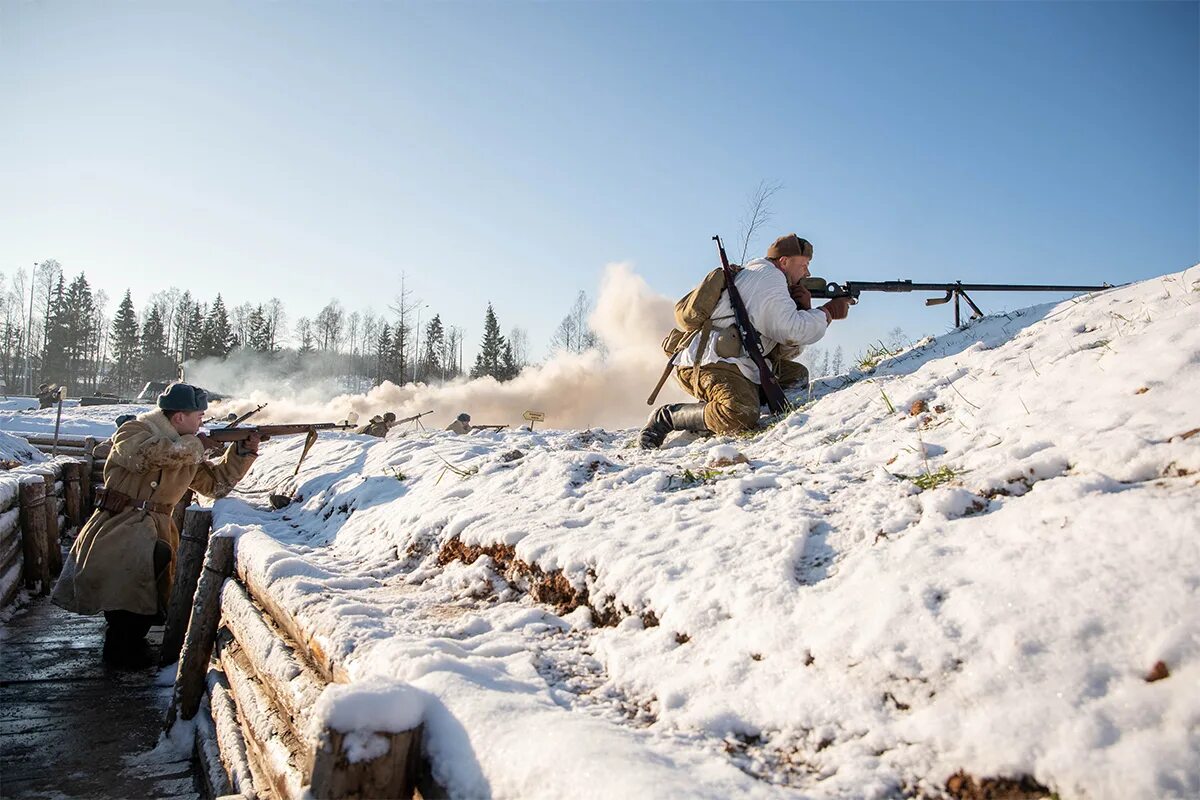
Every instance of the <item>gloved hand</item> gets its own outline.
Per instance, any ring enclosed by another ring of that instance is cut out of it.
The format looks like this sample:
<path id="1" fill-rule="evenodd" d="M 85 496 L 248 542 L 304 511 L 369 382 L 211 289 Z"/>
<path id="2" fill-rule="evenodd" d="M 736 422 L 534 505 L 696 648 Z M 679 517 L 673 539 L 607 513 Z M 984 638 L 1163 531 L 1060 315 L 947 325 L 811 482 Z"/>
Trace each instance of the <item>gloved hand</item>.
<path id="1" fill-rule="evenodd" d="M 831 320 L 841 320 L 847 318 L 849 308 L 853 301 L 850 297 L 838 297 L 830 300 L 820 308 L 826 311 Z"/>
<path id="2" fill-rule="evenodd" d="M 811 310 L 812 306 L 811 301 L 811 292 L 801 284 L 797 283 L 789 286 L 789 292 L 796 305 L 797 310 Z"/>

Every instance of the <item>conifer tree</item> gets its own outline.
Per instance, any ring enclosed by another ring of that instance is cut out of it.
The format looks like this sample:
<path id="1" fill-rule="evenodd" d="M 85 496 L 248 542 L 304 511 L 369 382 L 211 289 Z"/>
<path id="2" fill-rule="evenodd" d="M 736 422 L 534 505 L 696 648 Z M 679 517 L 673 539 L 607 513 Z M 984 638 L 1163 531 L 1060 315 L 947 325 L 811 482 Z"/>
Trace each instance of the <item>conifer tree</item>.
<path id="1" fill-rule="evenodd" d="M 441 377 L 441 355 L 445 346 L 445 332 L 439 315 L 435 315 L 427 326 L 422 344 L 424 351 L 418 376 L 418 380 L 428 381 Z"/>
<path id="2" fill-rule="evenodd" d="M 500 327 L 491 303 L 488 303 L 485 317 L 484 334 L 475 364 L 470 373 L 472 379 L 490 375 L 502 381 L 502 355 L 505 342 L 500 332 Z"/>
<path id="3" fill-rule="evenodd" d="M 172 378 L 176 371 L 176 361 L 167 351 L 167 337 L 164 323 L 158 305 L 152 305 L 143 322 L 140 339 L 141 363 L 141 376 L 146 380 L 160 380 Z"/>
<path id="4" fill-rule="evenodd" d="M 118 394 L 125 394 L 132 384 L 137 372 L 140 346 L 138 324 L 134 306 L 128 289 L 118 307 L 110 328 L 109 337 L 113 362 L 113 381 Z"/>

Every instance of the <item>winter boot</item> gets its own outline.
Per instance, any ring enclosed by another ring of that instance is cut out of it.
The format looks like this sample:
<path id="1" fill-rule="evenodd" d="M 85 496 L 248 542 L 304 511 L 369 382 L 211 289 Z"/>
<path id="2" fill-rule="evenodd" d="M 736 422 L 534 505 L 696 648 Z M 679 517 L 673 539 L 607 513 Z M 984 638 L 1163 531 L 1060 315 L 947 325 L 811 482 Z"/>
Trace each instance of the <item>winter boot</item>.
<path id="1" fill-rule="evenodd" d="M 662 444 L 667 434 L 672 431 L 692 431 L 702 433 L 709 433 L 704 420 L 705 402 L 697 403 L 664 405 L 653 412 L 639 436 L 639 448 L 644 449 L 658 449 Z"/>

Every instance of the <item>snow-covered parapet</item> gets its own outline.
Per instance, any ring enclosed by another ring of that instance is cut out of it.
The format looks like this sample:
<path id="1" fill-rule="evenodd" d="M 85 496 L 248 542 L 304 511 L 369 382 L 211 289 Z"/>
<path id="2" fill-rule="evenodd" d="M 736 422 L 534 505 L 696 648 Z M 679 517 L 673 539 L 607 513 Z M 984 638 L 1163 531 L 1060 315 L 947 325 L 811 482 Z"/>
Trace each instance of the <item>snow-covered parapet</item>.
<path id="1" fill-rule="evenodd" d="M 310 736 L 319 737 L 326 730 L 339 732 L 344 735 L 344 749 L 347 760 L 352 764 L 381 757 L 389 751 L 389 738 L 383 735 L 413 731 L 421 725 L 425 706 L 424 694 L 405 683 L 374 675 L 350 684 L 328 684 L 317 702 L 310 719 Z"/>
<path id="2" fill-rule="evenodd" d="M 484 438 L 433 434 L 368 441 L 332 438 L 317 442 L 294 485 L 301 500 L 281 513 L 225 500 L 214 513 L 255 537 L 255 570 L 349 675 L 384 675 L 425 693 L 424 735 L 433 774 L 453 794 L 533 797 L 646 796 L 881 797 L 940 793 L 974 778 L 1008 777 L 1072 798 L 1200 797 L 1194 720 L 1200 719 L 1200 620 L 1194 612 L 1200 576 L 1200 268 L 1100 294 L 981 320 L 851 375 L 817 381 L 812 394 L 792 397 L 799 409 L 753 437 L 693 441 L 682 436 L 653 454 L 626 447 L 636 432 L 509 431 Z M 291 479 L 295 453 L 267 448 L 247 483 L 268 488 Z M 569 613 L 537 600 L 530 575 L 556 580 L 587 601 Z"/>

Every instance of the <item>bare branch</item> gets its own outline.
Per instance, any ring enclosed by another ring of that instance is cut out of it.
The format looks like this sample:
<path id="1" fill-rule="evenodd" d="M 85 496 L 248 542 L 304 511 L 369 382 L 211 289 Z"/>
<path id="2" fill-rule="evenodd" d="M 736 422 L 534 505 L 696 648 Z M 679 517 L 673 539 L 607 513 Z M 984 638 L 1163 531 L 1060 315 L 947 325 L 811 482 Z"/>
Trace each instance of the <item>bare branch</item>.
<path id="1" fill-rule="evenodd" d="M 741 221 L 742 241 L 742 249 L 739 263 L 744 264 L 750 243 L 756 232 L 772 218 L 773 214 L 771 203 L 774 195 L 782 189 L 783 185 L 778 182 L 767 183 L 764 179 L 759 185 L 756 191 L 748 200 L 744 216 Z"/>

